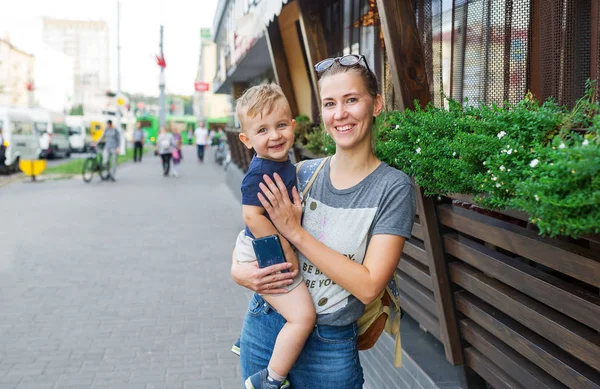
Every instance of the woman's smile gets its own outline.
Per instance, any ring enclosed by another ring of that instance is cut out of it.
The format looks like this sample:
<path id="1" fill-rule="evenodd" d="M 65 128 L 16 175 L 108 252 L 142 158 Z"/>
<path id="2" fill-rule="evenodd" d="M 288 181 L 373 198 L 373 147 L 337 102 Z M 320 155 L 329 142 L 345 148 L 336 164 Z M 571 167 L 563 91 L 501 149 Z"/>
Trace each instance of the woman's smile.
<path id="1" fill-rule="evenodd" d="M 355 125 L 353 124 L 348 124 L 346 125 L 340 126 L 336 126 L 334 127 L 338 133 L 347 133 L 354 129 Z"/>

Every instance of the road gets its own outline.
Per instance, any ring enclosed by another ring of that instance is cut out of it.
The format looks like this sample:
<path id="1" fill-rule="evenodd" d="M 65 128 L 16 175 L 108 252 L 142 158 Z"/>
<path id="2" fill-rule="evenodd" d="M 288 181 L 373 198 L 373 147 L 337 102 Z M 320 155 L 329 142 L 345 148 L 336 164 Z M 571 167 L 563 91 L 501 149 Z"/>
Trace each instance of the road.
<path id="1" fill-rule="evenodd" d="M 159 159 L 147 154 L 141 164 L 128 163 L 120 166 L 116 183 L 94 181 L 87 185 L 79 178 L 38 183 L 16 182 L 0 189 L 1 222 L 0 244 L 0 389 L 121 389 L 241 388 L 237 357 L 228 350 L 240 331 L 249 293 L 233 283 L 229 277 L 230 256 L 236 233 L 242 228 L 241 207 L 225 184 L 224 171 L 213 163 L 198 164 L 190 148 L 185 149 L 180 178 L 162 177 Z"/>

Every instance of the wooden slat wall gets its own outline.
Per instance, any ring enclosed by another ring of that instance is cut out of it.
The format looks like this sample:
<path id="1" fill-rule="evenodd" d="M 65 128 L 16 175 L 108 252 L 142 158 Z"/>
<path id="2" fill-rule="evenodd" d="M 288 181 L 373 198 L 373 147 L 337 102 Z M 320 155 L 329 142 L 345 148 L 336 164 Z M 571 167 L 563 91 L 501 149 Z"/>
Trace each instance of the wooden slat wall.
<path id="1" fill-rule="evenodd" d="M 457 325 L 441 239 L 433 199 L 425 197 L 423 189 L 417 186 L 417 205 L 420 223 L 413 231 L 417 234 L 406 243 L 400 269 L 406 277 L 410 277 L 432 292 L 437 310 L 437 321 L 427 307 L 431 308 L 431 301 L 420 296 L 421 300 L 407 301 L 405 310 L 439 339 L 443 343 L 447 360 L 454 365 L 462 364 L 459 330 Z M 425 107 L 430 101 L 430 94 L 425 65 L 425 59 L 420 40 L 414 11 L 411 0 L 377 0 L 377 6 L 381 22 L 381 26 L 386 44 L 386 52 L 390 67 L 390 73 L 400 109 L 413 108 L 416 100 L 421 107 Z M 402 283 L 400 287 L 406 295 L 412 291 L 416 300 L 418 294 Z M 414 307 L 413 301 L 420 304 Z M 418 236 L 423 240 L 414 239 Z"/>
<path id="2" fill-rule="evenodd" d="M 246 172 L 248 168 L 254 154 L 253 149 L 249 149 L 245 147 L 239 139 L 239 131 L 231 130 L 230 131 L 226 131 L 227 141 L 230 148 L 232 162 L 237 166 L 244 172 Z"/>
<path id="3" fill-rule="evenodd" d="M 540 237 L 532 230 L 452 204 L 444 204 L 436 206 L 440 222 L 445 232 L 443 238 L 451 281 L 463 291 L 455 293 L 455 303 L 462 316 L 459 322 L 464 343 L 465 363 L 494 387 L 600 389 L 600 296 L 597 289 L 600 284 L 600 252 L 568 241 Z"/>

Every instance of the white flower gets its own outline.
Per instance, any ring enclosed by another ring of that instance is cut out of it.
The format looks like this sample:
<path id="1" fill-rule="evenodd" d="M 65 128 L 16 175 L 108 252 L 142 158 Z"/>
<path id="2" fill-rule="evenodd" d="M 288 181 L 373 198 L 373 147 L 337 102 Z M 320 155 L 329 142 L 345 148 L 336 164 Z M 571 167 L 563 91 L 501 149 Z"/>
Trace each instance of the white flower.
<path id="1" fill-rule="evenodd" d="M 557 147 L 560 149 L 564 149 L 566 147 L 565 144 L 561 142 L 561 144 Z"/>
<path id="2" fill-rule="evenodd" d="M 536 193 L 534 196 L 534 197 L 536 201 L 539 201 L 539 197 Z"/>
<path id="3" fill-rule="evenodd" d="M 497 177 L 493 176 L 491 179 L 491 180 L 496 181 L 497 179 Z"/>
<path id="4" fill-rule="evenodd" d="M 506 132 L 504 131 L 502 131 L 497 134 L 498 139 L 499 139 L 503 138 L 506 134 Z"/>
<path id="5" fill-rule="evenodd" d="M 537 158 L 533 160 L 530 163 L 530 167 L 532 167 L 532 168 L 538 165 L 539 161 Z"/>
<path id="6" fill-rule="evenodd" d="M 453 152 L 452 156 L 454 156 L 452 157 L 456 156 L 456 152 Z"/>
<path id="7" fill-rule="evenodd" d="M 486 165 L 486 161 L 484 161 L 483 163 L 484 167 Z"/>
<path id="8" fill-rule="evenodd" d="M 419 155 L 421 152 L 421 148 L 420 147 L 416 149 L 416 151 Z"/>
<path id="9" fill-rule="evenodd" d="M 506 151 L 507 155 L 508 155 L 512 154 L 513 150 L 511 149 L 509 149 Z"/>
<path id="10" fill-rule="evenodd" d="M 588 139 L 585 139 L 582 143 L 583 146 L 585 146 L 589 145 Z"/>
<path id="11" fill-rule="evenodd" d="M 401 126 L 397 125 L 396 124 L 395 129 L 399 129 L 400 127 Z"/>
<path id="12" fill-rule="evenodd" d="M 507 172 L 510 172 L 511 170 L 512 169 L 507 169 Z"/>
<path id="13" fill-rule="evenodd" d="M 419 137 L 416 141 L 418 144 L 420 142 L 420 138 Z"/>
<path id="14" fill-rule="evenodd" d="M 499 188 L 501 187 L 501 184 L 500 183 L 496 183 L 496 187 Z"/>
<path id="15" fill-rule="evenodd" d="M 498 168 L 502 171 L 505 171 L 506 170 L 504 166 L 503 165 L 499 167 L 501 168 Z"/>

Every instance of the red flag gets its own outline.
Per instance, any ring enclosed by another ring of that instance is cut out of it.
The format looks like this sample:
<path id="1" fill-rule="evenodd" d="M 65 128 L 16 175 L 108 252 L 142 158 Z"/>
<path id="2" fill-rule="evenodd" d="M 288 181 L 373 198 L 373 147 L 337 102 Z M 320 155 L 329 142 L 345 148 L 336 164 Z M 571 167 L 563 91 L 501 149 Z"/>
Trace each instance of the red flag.
<path id="1" fill-rule="evenodd" d="M 164 68 L 166 68 L 166 62 L 164 58 L 164 56 L 160 55 L 156 55 L 156 61 L 159 67 Z"/>

